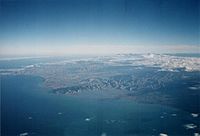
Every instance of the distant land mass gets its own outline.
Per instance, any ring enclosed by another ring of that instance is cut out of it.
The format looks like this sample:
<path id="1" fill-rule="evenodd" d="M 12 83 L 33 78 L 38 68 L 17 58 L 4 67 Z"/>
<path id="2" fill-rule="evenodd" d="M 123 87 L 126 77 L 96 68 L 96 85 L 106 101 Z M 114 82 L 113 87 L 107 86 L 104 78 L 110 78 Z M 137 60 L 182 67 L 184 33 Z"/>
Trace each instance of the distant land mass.
<path id="1" fill-rule="evenodd" d="M 120 54 L 109 56 L 101 56 L 78 58 L 57 60 L 52 62 L 40 63 L 25 66 L 24 68 L 1 70 L 1 74 L 28 75 L 41 76 L 44 80 L 44 84 L 52 90 L 51 93 L 57 94 L 74 95 L 79 95 L 79 93 L 90 91 L 103 91 L 106 93 L 114 91 L 113 95 L 105 99 L 114 99 L 127 98 L 141 103 L 158 104 L 162 104 L 183 109 L 184 110 L 191 112 L 199 113 L 200 81 L 199 83 L 200 57 L 193 57 L 174 55 L 150 54 Z"/>

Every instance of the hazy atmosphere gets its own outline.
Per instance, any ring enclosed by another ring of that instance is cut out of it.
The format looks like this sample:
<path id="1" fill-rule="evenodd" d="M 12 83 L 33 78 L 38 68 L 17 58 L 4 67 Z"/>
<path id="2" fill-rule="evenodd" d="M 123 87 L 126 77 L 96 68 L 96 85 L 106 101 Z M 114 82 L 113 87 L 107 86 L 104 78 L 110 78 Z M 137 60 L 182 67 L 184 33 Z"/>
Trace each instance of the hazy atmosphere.
<path id="1" fill-rule="evenodd" d="M 197 53 L 199 50 L 199 0 L 41 0 L 0 0 L 0 55 L 56 55 L 79 54 L 98 54 L 121 53 L 143 53 L 147 52 L 162 53 Z"/>

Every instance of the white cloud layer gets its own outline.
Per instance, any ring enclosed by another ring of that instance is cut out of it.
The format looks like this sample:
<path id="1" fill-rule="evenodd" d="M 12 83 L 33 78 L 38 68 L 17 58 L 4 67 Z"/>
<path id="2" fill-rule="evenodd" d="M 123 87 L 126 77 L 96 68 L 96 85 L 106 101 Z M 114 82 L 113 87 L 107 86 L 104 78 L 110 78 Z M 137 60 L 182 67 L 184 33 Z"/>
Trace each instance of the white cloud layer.
<path id="1" fill-rule="evenodd" d="M 169 71 L 178 72 L 178 69 L 183 69 L 186 71 L 200 71 L 200 58 L 194 57 L 186 57 L 174 56 L 168 55 L 154 54 L 148 53 L 150 54 L 134 55 L 130 55 L 132 54 L 127 55 L 125 54 L 114 56 L 110 61 L 111 64 L 116 64 L 114 65 L 121 64 L 121 63 L 124 65 L 123 61 L 124 62 L 128 63 L 128 65 L 139 66 L 141 65 L 151 67 L 156 67 L 160 68 L 160 71 Z"/>
<path id="2" fill-rule="evenodd" d="M 31 55 L 70 55 L 77 55 L 75 54 L 82 55 L 87 55 L 85 54 L 93 55 L 108 54 L 127 53 L 199 53 L 200 51 L 200 47 L 198 46 L 183 45 L 175 46 L 158 46 L 150 45 L 146 46 L 140 45 L 132 45 L 134 46 L 128 45 L 101 45 L 75 45 L 73 46 L 35 46 L 37 47 L 31 46 L 17 46 L 13 47 L 9 46 L 0 46 L 0 55 L 3 56 L 7 56 L 11 55 L 15 56 L 20 55 L 20 56 Z"/>

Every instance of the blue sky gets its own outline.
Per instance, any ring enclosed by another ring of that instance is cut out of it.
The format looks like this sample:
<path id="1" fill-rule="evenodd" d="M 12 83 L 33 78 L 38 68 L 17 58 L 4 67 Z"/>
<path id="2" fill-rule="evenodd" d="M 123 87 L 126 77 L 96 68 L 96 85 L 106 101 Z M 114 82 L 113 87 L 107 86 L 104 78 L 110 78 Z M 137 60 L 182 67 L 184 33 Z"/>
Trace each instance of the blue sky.
<path id="1" fill-rule="evenodd" d="M 23 54 L 24 52 L 36 54 L 40 50 L 49 50 L 49 52 L 56 49 L 69 50 L 75 47 L 80 50 L 78 47 L 88 46 L 101 47 L 108 47 L 108 49 L 121 47 L 121 48 L 129 46 L 133 48 L 150 48 L 154 47 L 159 52 L 162 48 L 169 52 L 175 48 L 179 48 L 183 47 L 182 52 L 187 52 L 189 46 L 196 51 L 199 49 L 199 16 L 200 12 L 198 0 L 0 0 L 0 42 L 1 54 L 11 54 L 16 53 L 16 49 Z"/>

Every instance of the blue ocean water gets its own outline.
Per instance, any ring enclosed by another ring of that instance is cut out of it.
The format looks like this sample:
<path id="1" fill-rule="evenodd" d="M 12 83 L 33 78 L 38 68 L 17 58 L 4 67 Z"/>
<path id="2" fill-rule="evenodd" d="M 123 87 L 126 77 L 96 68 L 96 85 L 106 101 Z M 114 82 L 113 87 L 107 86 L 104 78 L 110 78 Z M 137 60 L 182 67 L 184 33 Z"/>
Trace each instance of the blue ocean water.
<path id="1" fill-rule="evenodd" d="M 167 54 L 170 55 L 174 56 L 187 57 L 195 57 L 199 58 L 200 56 L 200 54 L 198 53 L 177 53 L 173 54 Z"/>
<path id="2" fill-rule="evenodd" d="M 9 58 L 1 58 L 0 61 L 0 69 L 4 69 L 19 68 L 24 68 L 25 66 L 37 64 L 44 63 L 52 63 L 60 61 L 69 60 L 80 58 L 85 58 L 83 57 L 87 58 L 89 56 L 83 55 L 85 56 L 80 56 L 76 55 L 76 56 L 71 55 L 69 56 L 63 56 L 55 57 L 57 56 L 52 57 L 48 56 L 38 57 L 21 57 L 17 58 L 13 57 Z"/>
<path id="3" fill-rule="evenodd" d="M 5 58 L 0 60 L 0 69 L 5 69 L 18 68 L 22 68 L 26 66 L 40 63 L 55 62 L 59 60 L 59 61 L 65 58 L 61 57 L 47 57 L 37 58 L 31 57 L 33 58 L 12 58 L 8 59 L 10 58 Z"/>
<path id="4" fill-rule="evenodd" d="M 56 95 L 48 92 L 51 91 L 43 85 L 43 79 L 39 77 L 29 76 L 1 76 L 1 136 L 16 136 L 25 133 L 31 136 L 106 136 L 146 136 L 153 135 L 157 136 L 161 133 L 165 133 L 171 136 L 185 136 L 194 135 L 194 133 L 199 131 L 196 129 L 185 129 L 184 124 L 197 123 L 198 120 L 191 117 L 190 113 L 180 110 L 161 105 L 151 104 L 143 104 L 137 103 L 129 99 L 116 99 L 104 100 L 96 98 L 67 95 Z M 98 92 L 91 95 L 101 95 Z"/>

